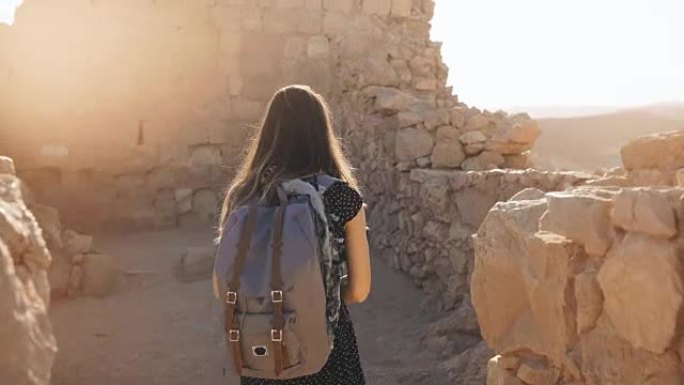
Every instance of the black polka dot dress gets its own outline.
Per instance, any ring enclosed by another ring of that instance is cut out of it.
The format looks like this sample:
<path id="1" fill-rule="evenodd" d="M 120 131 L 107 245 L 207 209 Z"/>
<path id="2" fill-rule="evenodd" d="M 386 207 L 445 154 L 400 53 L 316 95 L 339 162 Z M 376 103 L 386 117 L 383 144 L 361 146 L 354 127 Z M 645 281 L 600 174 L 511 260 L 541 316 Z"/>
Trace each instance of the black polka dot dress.
<path id="1" fill-rule="evenodd" d="M 360 361 L 354 328 L 346 305 L 342 302 L 335 332 L 334 347 L 323 369 L 315 374 L 290 380 L 275 380 L 241 377 L 241 385 L 365 385 L 365 380 Z M 344 236 L 344 228 L 347 222 L 356 216 L 363 204 L 362 198 L 357 191 L 344 182 L 336 182 L 327 188 L 323 195 L 326 213 L 331 235 L 335 239 L 334 243 L 342 259 L 346 261 L 346 248 Z"/>

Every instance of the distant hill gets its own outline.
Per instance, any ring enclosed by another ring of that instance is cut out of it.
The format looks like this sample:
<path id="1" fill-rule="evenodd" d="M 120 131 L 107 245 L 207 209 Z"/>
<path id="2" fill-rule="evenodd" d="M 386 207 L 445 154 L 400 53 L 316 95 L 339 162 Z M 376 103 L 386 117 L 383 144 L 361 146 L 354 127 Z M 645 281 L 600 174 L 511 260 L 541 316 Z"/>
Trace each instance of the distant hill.
<path id="1" fill-rule="evenodd" d="M 642 135 L 684 129 L 684 103 L 673 102 L 628 109 L 605 113 L 583 116 L 537 119 L 542 130 L 542 135 L 537 142 L 532 153 L 533 163 L 536 168 L 552 170 L 593 170 L 621 166 L 619 150 L 630 139 Z"/>

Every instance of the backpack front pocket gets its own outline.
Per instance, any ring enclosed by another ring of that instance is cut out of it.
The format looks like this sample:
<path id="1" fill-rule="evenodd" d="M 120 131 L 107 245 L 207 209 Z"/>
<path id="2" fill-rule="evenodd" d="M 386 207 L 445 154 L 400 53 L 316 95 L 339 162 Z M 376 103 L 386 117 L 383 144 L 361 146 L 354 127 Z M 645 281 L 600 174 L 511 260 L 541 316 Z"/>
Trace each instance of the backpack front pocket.
<path id="1" fill-rule="evenodd" d="M 245 314 L 241 321 L 241 332 L 240 345 L 244 367 L 251 370 L 270 372 L 275 371 L 275 360 L 274 351 L 275 347 L 278 342 L 272 341 L 273 314 Z M 292 312 L 284 312 L 283 315 L 284 322 L 282 336 L 283 356 L 283 369 L 290 369 L 300 364 L 302 358 L 301 346 L 298 338 L 294 331 L 296 320 L 296 313 Z"/>

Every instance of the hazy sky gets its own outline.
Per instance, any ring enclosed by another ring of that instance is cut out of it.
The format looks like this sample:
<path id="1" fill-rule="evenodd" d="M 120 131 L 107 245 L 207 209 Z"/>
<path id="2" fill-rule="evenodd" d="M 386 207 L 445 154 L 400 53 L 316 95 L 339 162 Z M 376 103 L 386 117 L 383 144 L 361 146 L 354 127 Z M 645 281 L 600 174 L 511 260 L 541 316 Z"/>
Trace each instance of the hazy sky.
<path id="1" fill-rule="evenodd" d="M 8 24 L 12 24 L 14 19 L 14 9 L 24 0 L 0 0 L 0 23 Z"/>
<path id="2" fill-rule="evenodd" d="M 684 0 L 437 0 L 432 32 L 433 39 L 444 43 L 442 51 L 444 60 L 450 68 L 449 82 L 464 103 L 490 109 L 522 106 L 579 105 L 623 106 L 684 99 Z M 14 9 L 23 0 L 0 0 L 0 22 L 12 24 Z"/>
<path id="3" fill-rule="evenodd" d="M 444 42 L 442 51 L 445 62 L 450 68 L 449 83 L 454 86 L 454 92 L 466 103 L 490 109 L 519 106 L 562 105 L 631 105 L 684 99 L 684 0 L 476 0 L 436 0 L 436 11 L 432 30 L 433 40 Z"/>

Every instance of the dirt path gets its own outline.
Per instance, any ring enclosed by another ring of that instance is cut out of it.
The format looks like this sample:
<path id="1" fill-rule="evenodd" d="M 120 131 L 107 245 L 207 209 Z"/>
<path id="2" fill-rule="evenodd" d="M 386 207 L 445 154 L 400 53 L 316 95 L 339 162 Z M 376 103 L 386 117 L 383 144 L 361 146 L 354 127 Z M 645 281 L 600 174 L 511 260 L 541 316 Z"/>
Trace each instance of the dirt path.
<path id="1" fill-rule="evenodd" d="M 53 385 L 150 385 L 154 384 L 173 385 L 238 385 L 237 379 L 221 376 L 225 361 L 225 349 L 220 328 L 220 308 L 211 293 L 209 280 L 192 283 L 180 283 L 173 278 L 173 269 L 184 247 L 209 244 L 209 231 L 191 231 L 185 230 L 98 237 L 96 246 L 101 250 L 116 257 L 121 274 L 116 292 L 105 299 L 83 298 L 52 303 L 51 315 L 60 350 L 53 371 Z M 420 349 L 418 340 L 424 326 L 431 321 L 420 305 L 421 295 L 411 282 L 378 261 L 373 261 L 374 277 L 373 293 L 366 303 L 350 307 L 359 340 L 362 359 L 369 385 L 420 384 L 438 385 L 447 383 L 442 372 L 436 369 L 437 360 Z"/>

